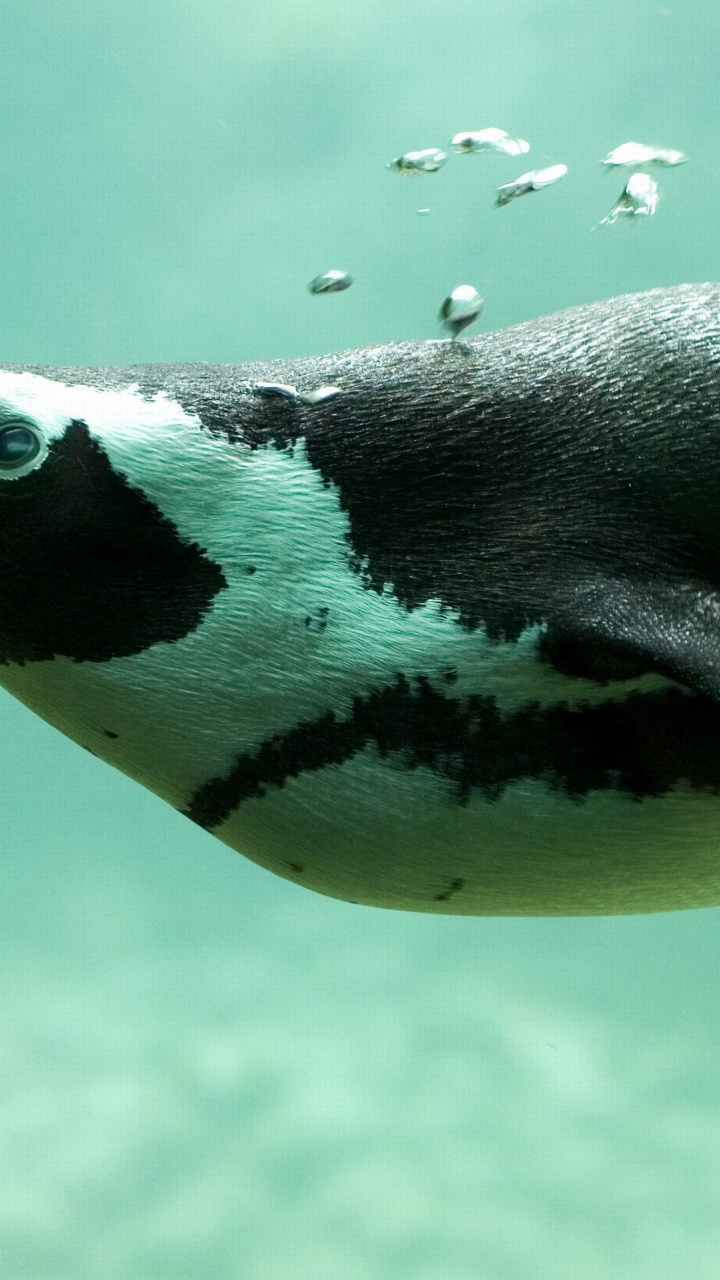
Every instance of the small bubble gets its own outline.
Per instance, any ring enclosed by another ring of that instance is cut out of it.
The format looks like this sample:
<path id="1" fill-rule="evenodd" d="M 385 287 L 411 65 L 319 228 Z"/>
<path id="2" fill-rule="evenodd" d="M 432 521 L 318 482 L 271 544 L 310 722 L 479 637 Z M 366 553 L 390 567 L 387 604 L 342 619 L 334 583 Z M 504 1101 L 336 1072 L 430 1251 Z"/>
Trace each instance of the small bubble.
<path id="1" fill-rule="evenodd" d="M 447 161 L 449 157 L 447 153 L 437 148 L 429 148 L 422 150 L 408 152 L 388 163 L 386 168 L 405 174 L 416 174 L 434 172 L 440 169 Z"/>
<path id="2" fill-rule="evenodd" d="M 334 398 L 343 393 L 340 387 L 328 385 L 322 385 L 314 389 L 299 395 L 300 401 L 306 405 L 313 406 L 324 402 Z"/>
<path id="3" fill-rule="evenodd" d="M 337 269 L 330 269 L 312 280 L 307 287 L 312 294 L 323 294 L 343 291 L 349 288 L 355 280 L 348 272 Z"/>
<path id="4" fill-rule="evenodd" d="M 480 154 L 492 151 L 512 156 L 518 156 L 529 151 L 529 143 L 523 139 L 511 137 L 506 131 L 498 128 L 487 128 L 481 131 L 456 133 L 450 144 L 455 152 L 470 154 Z"/>
<path id="5" fill-rule="evenodd" d="M 298 399 L 298 393 L 296 388 L 289 384 L 260 382 L 255 385 L 255 391 L 260 394 L 270 396 L 277 396 L 292 400 Z"/>
<path id="6" fill-rule="evenodd" d="M 634 142 L 628 142 L 617 147 L 606 155 L 601 163 L 609 168 L 635 168 L 652 166 L 673 167 L 687 163 L 688 157 L 680 151 L 671 149 L 654 147 Z"/>
<path id="7" fill-rule="evenodd" d="M 484 306 L 484 300 L 475 288 L 470 285 L 460 285 L 444 300 L 440 309 L 439 319 L 450 332 L 453 339 L 465 328 L 474 323 L 481 313 Z"/>
<path id="8" fill-rule="evenodd" d="M 628 181 L 621 195 L 611 210 L 601 221 L 601 225 L 612 225 L 619 220 L 641 216 L 651 216 L 655 214 L 659 198 L 659 191 L 658 186 L 654 179 L 646 173 L 639 172 L 632 175 Z"/>
<path id="9" fill-rule="evenodd" d="M 558 164 L 539 170 L 529 171 L 511 182 L 503 185 L 498 190 L 496 204 L 501 207 L 514 199 L 530 192 L 540 190 L 555 183 L 567 175 L 568 167 L 563 164 Z"/>

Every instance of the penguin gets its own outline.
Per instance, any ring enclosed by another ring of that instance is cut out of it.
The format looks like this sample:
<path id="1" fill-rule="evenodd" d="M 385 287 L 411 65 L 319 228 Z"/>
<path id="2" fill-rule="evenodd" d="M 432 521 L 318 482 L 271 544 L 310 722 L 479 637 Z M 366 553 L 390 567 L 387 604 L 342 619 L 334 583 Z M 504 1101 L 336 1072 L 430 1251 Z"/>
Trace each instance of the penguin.
<path id="1" fill-rule="evenodd" d="M 350 902 L 407 910 L 482 915 L 586 915 L 683 909 L 720 903 L 720 284 L 698 284 L 644 292 L 572 309 L 466 341 L 400 343 L 308 359 L 237 365 L 167 364 L 91 369 L 5 365 L 0 371 L 0 683 L 47 722 L 154 792 L 234 850 L 298 884 Z"/>

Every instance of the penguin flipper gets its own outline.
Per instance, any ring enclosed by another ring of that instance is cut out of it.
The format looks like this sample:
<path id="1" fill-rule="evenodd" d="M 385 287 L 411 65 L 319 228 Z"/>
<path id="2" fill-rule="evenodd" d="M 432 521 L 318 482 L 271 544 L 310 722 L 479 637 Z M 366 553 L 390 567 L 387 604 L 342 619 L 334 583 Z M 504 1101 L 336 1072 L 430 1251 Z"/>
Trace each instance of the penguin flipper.
<path id="1" fill-rule="evenodd" d="M 703 583 L 677 579 L 635 582 L 613 578 L 599 578 L 579 584 L 554 607 L 541 648 L 543 657 L 564 674 L 605 682 L 632 679 L 654 671 L 694 691 L 720 702 L 720 593 Z"/>

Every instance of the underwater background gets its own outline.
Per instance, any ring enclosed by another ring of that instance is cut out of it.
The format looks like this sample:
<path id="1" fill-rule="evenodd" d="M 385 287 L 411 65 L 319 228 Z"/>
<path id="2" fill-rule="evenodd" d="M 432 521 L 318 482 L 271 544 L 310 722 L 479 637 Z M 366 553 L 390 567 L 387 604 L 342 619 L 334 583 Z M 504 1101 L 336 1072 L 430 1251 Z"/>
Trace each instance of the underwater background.
<path id="1" fill-rule="evenodd" d="M 710 910 L 650 917 L 522 920 L 417 916 L 360 908 L 316 896 L 253 866 L 1 694 L 0 706 L 0 1274 L 11 1280 L 691 1280 L 716 1280 L 720 1270 L 720 913 Z M 714 0 L 606 0 L 602 5 L 566 0 L 79 0 L 2 0 L 0 103 L 0 360 L 75 365 L 295 356 L 409 338 L 438 337 L 437 308 L 453 286 L 471 282 L 487 299 L 476 333 L 602 296 L 718 276 L 720 10 Z M 599 228 L 628 175 L 604 173 L 598 160 L 629 139 L 686 151 L 689 165 L 658 173 L 663 196 L 656 217 Z M 383 167 L 406 150 L 446 146 L 453 133 L 494 125 L 532 142 L 529 157 L 455 156 L 440 173 L 405 178 Z M 498 210 L 494 189 L 531 167 L 567 163 L 564 181 Z M 312 298 L 306 282 L 332 266 L 352 271 L 356 282 L 346 293 Z"/>

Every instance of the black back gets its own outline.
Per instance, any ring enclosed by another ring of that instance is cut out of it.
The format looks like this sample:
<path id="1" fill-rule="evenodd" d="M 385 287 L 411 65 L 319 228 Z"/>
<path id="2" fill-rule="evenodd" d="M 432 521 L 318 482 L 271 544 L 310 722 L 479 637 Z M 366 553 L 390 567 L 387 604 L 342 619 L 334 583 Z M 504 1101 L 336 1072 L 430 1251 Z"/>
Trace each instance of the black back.
<path id="1" fill-rule="evenodd" d="M 162 391 L 199 416 L 205 428 L 256 448 L 269 442 L 290 449 L 303 437 L 309 461 L 338 492 L 349 519 L 353 564 L 371 591 L 389 584 L 409 610 L 434 597 L 458 612 L 464 627 L 485 626 L 492 638 L 513 640 L 529 624 L 545 622 L 544 656 L 562 671 L 605 681 L 657 670 L 714 697 L 719 697 L 720 577 L 720 286 L 695 285 L 632 295 L 561 313 L 466 342 L 406 343 L 305 360 L 235 365 L 151 365 L 114 369 L 32 368 L 48 377 L 111 389 L 135 382 L 146 396 Z M 303 392 L 326 382 L 342 387 L 342 395 L 312 407 L 256 388 L 259 382 L 290 383 Z"/>

